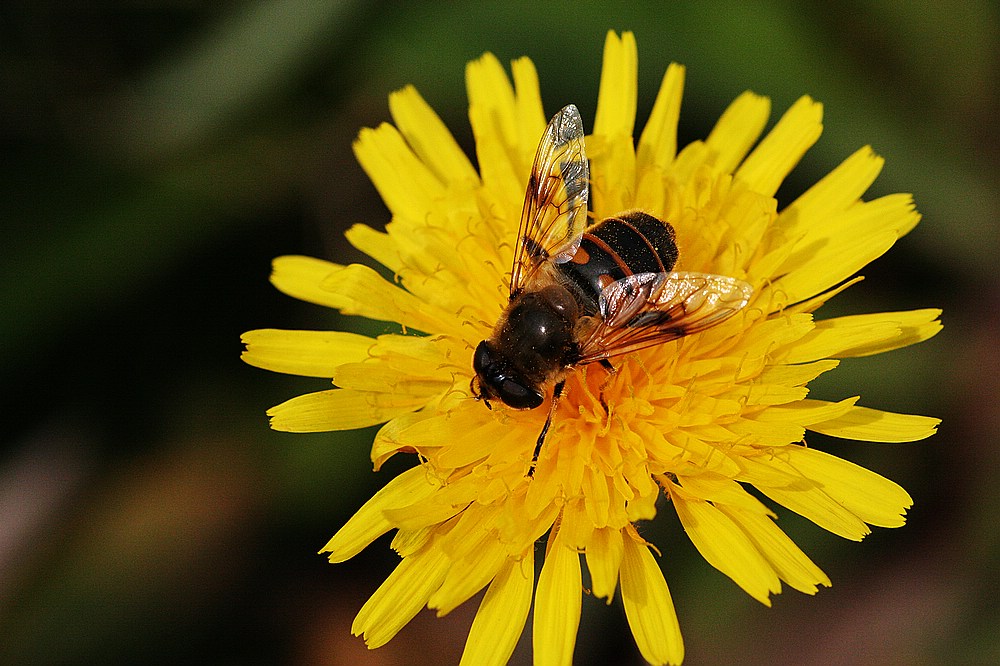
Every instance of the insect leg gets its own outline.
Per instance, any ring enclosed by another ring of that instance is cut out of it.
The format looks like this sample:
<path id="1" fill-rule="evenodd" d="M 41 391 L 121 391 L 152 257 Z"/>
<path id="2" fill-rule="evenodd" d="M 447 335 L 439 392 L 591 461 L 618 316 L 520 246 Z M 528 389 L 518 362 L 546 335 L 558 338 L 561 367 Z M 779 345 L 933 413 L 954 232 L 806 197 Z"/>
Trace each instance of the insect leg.
<path id="1" fill-rule="evenodd" d="M 553 391 L 553 395 L 548 414 L 544 425 L 537 440 L 532 459 L 527 476 L 532 478 L 538 456 L 548 431 L 560 397 L 565 384 L 565 380 L 561 380 L 555 384 Z"/>
<path id="2" fill-rule="evenodd" d="M 614 376 L 617 370 L 608 359 L 605 358 L 598 361 L 599 364 L 608 371 L 608 376 L 601 384 L 599 390 L 599 402 L 607 413 L 608 407 L 604 397 L 604 389 Z"/>

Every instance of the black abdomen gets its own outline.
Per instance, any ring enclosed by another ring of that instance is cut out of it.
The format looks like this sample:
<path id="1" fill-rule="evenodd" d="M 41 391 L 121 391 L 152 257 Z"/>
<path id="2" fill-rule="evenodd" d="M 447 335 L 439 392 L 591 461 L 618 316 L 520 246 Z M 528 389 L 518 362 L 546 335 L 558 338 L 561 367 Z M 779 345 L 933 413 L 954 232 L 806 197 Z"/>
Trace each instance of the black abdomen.
<path id="1" fill-rule="evenodd" d="M 658 273 L 671 271 L 678 257 L 674 231 L 670 224 L 640 211 L 633 211 L 601 221 L 585 231 L 579 249 L 570 261 L 556 266 L 573 283 L 582 297 L 581 305 L 585 314 L 597 313 L 599 296 L 603 288 L 613 282 L 635 273 Z"/>

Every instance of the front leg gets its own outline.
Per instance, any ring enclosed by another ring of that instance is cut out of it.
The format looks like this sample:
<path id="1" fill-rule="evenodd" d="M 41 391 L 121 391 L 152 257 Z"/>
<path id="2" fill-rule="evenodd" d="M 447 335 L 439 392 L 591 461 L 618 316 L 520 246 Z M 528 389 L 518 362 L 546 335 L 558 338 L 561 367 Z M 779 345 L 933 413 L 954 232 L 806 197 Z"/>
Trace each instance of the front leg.
<path id="1" fill-rule="evenodd" d="M 604 390 L 616 373 L 617 370 L 606 357 L 598 361 L 599 365 L 607 370 L 609 374 L 601 384 L 599 388 L 599 402 L 607 413 L 609 410 L 608 405 L 604 397 Z"/>
<path id="2" fill-rule="evenodd" d="M 565 384 L 565 379 L 556 382 L 553 391 L 553 395 L 548 414 L 542 430 L 538 437 L 527 476 L 532 477 L 539 454 L 552 421 L 557 405 Z"/>

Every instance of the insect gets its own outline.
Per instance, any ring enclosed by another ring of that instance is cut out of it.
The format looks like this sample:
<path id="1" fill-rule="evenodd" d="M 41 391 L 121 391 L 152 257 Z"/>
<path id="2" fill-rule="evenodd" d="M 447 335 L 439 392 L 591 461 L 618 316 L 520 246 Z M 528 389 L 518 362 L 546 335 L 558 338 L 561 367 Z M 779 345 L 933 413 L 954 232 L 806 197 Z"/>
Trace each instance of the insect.
<path id="1" fill-rule="evenodd" d="M 753 292 L 749 283 L 730 277 L 694 272 L 674 272 L 678 250 L 672 225 L 642 211 L 626 211 L 588 226 L 589 167 L 585 151 L 583 125 L 578 109 L 570 104 L 553 116 L 541 138 L 529 178 L 512 266 L 508 304 L 488 339 L 479 342 L 473 357 L 472 393 L 489 407 L 493 399 L 515 409 L 535 409 L 543 404 L 548 384 L 553 386 L 549 414 L 536 445 L 533 461 L 537 458 L 569 373 L 575 368 L 597 362 L 614 373 L 609 359 L 708 329 L 730 317 L 746 306 Z"/>

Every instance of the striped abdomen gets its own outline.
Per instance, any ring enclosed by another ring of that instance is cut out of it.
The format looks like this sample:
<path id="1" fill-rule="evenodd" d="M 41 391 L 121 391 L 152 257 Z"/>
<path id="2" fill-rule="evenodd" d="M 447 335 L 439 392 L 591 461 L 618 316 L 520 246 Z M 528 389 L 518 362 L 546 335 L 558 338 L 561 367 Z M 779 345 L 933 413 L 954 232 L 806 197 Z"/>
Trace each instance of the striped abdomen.
<path id="1" fill-rule="evenodd" d="M 593 314 L 597 312 L 600 293 L 608 284 L 636 273 L 664 273 L 672 270 L 678 256 L 674 231 L 671 225 L 641 211 L 633 211 L 602 220 L 585 231 L 578 250 L 570 261 L 556 266 L 575 286 L 584 314 Z"/>

